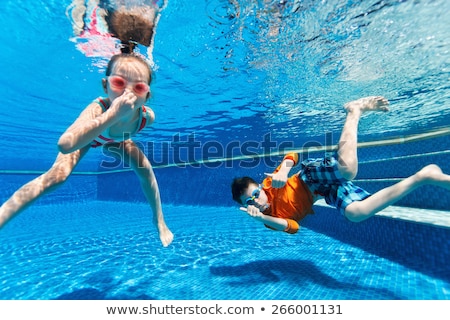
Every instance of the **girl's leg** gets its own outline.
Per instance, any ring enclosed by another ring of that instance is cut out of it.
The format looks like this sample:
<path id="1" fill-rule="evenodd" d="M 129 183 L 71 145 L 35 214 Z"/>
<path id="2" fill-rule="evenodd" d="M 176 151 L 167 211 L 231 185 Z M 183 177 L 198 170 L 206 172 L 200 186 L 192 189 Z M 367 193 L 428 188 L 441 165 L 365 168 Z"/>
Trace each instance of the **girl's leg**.
<path id="1" fill-rule="evenodd" d="M 0 228 L 4 226 L 9 220 L 22 211 L 34 201 L 44 194 L 53 190 L 64 182 L 71 173 L 77 164 L 90 148 L 90 146 L 88 146 L 69 154 L 65 154 L 59 153 L 52 167 L 46 172 L 40 176 L 24 185 L 13 194 L 0 208 Z"/>
<path id="2" fill-rule="evenodd" d="M 444 174 L 438 166 L 432 164 L 425 167 L 413 175 L 401 181 L 396 184 L 381 190 L 375 193 L 369 197 L 361 201 L 356 201 L 347 206 L 345 212 L 345 216 L 350 220 L 354 222 L 359 222 L 371 217 L 383 209 L 396 202 L 414 190 L 421 186 L 428 185 L 433 185 L 445 188 L 450 190 L 450 175 Z"/>
<path id="3" fill-rule="evenodd" d="M 166 248 L 173 240 L 173 235 L 167 226 L 164 219 L 161 202 L 158 184 L 149 160 L 136 144 L 130 140 L 128 140 L 118 144 L 113 144 L 109 146 L 111 153 L 117 156 L 119 154 L 122 156 L 124 161 L 129 164 L 137 175 L 139 179 L 144 193 L 151 206 L 153 214 L 153 221 L 158 230 L 160 239 L 162 243 Z"/>
<path id="4" fill-rule="evenodd" d="M 338 167 L 339 171 L 344 178 L 351 181 L 356 176 L 358 169 L 357 146 L 357 139 L 359 119 L 364 112 L 369 111 L 388 111 L 388 102 L 385 98 L 378 96 L 372 96 L 363 98 L 347 103 L 345 107 L 347 115 L 338 145 Z"/>

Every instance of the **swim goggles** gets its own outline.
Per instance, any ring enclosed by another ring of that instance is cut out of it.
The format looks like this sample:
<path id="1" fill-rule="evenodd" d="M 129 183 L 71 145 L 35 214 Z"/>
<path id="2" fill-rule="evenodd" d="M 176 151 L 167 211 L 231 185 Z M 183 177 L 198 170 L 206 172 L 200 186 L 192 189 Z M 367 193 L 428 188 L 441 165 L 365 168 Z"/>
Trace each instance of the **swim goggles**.
<path id="1" fill-rule="evenodd" d="M 114 76 L 109 76 L 108 75 L 107 80 L 111 88 L 116 91 L 124 91 L 128 84 L 128 82 L 126 79 L 122 77 L 117 75 L 112 75 Z M 132 87 L 135 94 L 142 97 L 146 95 L 149 91 L 150 89 L 148 84 L 144 82 L 140 81 L 138 82 L 134 82 Z"/>
<path id="2" fill-rule="evenodd" d="M 255 199 L 259 198 L 260 194 L 262 188 L 260 184 L 257 189 L 253 190 L 251 197 L 249 197 L 245 200 L 245 204 L 248 205 L 254 205 L 255 203 Z"/>

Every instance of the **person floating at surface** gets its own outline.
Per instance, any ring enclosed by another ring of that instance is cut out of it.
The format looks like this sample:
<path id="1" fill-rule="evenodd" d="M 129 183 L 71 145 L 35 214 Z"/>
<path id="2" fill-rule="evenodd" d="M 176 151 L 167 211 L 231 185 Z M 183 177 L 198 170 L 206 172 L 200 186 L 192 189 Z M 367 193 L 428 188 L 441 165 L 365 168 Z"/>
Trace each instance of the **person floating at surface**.
<path id="1" fill-rule="evenodd" d="M 165 8 L 168 0 L 73 0 L 67 9 L 66 14 L 71 18 L 73 30 L 75 36 L 74 40 L 77 44 L 78 49 L 84 53 L 87 57 L 97 57 L 108 58 L 117 53 L 118 46 L 123 54 L 132 52 L 139 43 L 147 48 L 148 59 L 153 63 L 152 53 L 153 47 L 153 41 L 156 31 L 156 26 L 159 20 L 161 11 Z"/>
<path id="2" fill-rule="evenodd" d="M 35 200 L 44 194 L 55 189 L 65 181 L 82 158 L 92 148 L 102 146 L 105 150 L 129 163 L 139 178 L 144 193 L 150 204 L 153 214 L 153 221 L 157 229 L 163 246 L 167 246 L 173 241 L 173 235 L 166 224 L 163 215 L 158 185 L 151 164 L 146 156 L 130 138 L 149 125 L 154 121 L 155 116 L 153 111 L 144 105 L 150 96 L 151 69 L 146 60 L 139 55 L 122 53 L 112 57 L 107 66 L 106 77 L 102 80 L 103 88 L 108 97 L 99 97 L 89 104 L 70 127 L 63 133 L 58 142 L 59 153 L 53 165 L 48 171 L 20 188 L 0 207 L 0 227 L 4 226 L 9 220 L 22 211 Z"/>
<path id="3" fill-rule="evenodd" d="M 301 163 L 301 170 L 288 178 L 290 170 L 299 162 L 297 153 L 288 153 L 276 170 L 265 178 L 261 185 L 249 177 L 234 178 L 231 187 L 233 200 L 242 205 L 241 210 L 270 229 L 291 233 L 295 233 L 300 229 L 299 222 L 306 216 L 313 213 L 312 206 L 319 198 L 324 197 L 327 203 L 335 207 L 349 220 L 353 222 L 358 222 L 368 219 L 378 212 L 399 200 L 418 187 L 426 185 L 434 185 L 450 190 L 450 175 L 444 174 L 438 166 L 433 164 L 426 166 L 413 175 L 391 186 L 372 194 L 353 184 L 351 180 L 355 178 L 358 169 L 357 148 L 357 133 L 360 116 L 366 111 L 388 111 L 388 102 L 384 97 L 375 96 L 362 98 L 345 105 L 347 115 L 338 145 L 337 159 L 329 153 L 322 159 L 307 159 Z"/>

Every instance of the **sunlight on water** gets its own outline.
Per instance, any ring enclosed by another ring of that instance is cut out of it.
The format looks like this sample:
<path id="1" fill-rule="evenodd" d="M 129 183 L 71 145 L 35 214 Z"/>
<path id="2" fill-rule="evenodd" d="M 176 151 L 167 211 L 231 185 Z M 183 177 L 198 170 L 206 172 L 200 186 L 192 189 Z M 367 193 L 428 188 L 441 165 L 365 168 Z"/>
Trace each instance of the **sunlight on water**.
<path id="1" fill-rule="evenodd" d="M 232 139 L 244 140 L 249 131 L 258 132 L 260 137 L 269 131 L 278 132 L 280 139 L 295 135 L 324 136 L 323 123 L 327 123 L 326 131 L 339 132 L 343 117 L 342 104 L 365 95 L 383 94 L 391 100 L 394 110 L 388 117 L 370 116 L 375 119 L 362 124 L 362 139 L 378 132 L 378 123 L 382 122 L 386 135 L 417 133 L 448 125 L 450 96 L 448 85 L 450 30 L 447 26 L 450 1 L 363 1 L 359 2 L 325 1 L 286 1 L 283 6 L 277 1 L 225 1 L 187 2 L 171 0 L 161 16 L 155 41 L 155 80 L 152 86 L 154 97 L 150 102 L 158 117 L 153 129 L 143 134 L 143 139 L 168 140 L 176 133 L 189 134 L 196 132 L 200 139 L 209 137 L 226 141 L 232 127 Z M 33 138 L 40 144 L 52 144 L 64 129 L 93 98 L 102 94 L 100 83 L 103 71 L 95 66 L 96 61 L 83 56 L 71 41 L 72 29 L 65 12 L 69 0 L 61 2 L 51 1 L 43 4 L 7 1 L 2 2 L 0 15 L 7 23 L 2 42 L 10 44 L 2 51 L 3 58 L 10 62 L 0 79 L 7 106 L 22 105 L 24 121 L 43 124 L 49 131 L 34 131 Z M 6 112 L 0 135 L 16 135 L 21 125 L 10 112 Z M 61 70 L 50 75 L 50 70 Z M 42 69 L 35 66 L 51 66 Z M 32 53 L 33 59 L 26 58 Z"/>

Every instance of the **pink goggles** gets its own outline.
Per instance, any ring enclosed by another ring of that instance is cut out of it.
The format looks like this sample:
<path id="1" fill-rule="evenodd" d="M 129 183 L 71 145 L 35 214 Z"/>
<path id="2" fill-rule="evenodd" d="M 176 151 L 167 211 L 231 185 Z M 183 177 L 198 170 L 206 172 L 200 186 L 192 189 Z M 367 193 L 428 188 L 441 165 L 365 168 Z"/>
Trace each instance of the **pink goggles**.
<path id="1" fill-rule="evenodd" d="M 112 76 L 107 77 L 108 82 L 111 88 L 116 91 L 124 91 L 128 84 L 128 81 L 124 78 L 120 76 L 114 75 Z M 132 88 L 134 92 L 137 96 L 143 97 L 144 96 L 148 93 L 150 89 L 148 84 L 144 82 L 134 82 Z"/>

